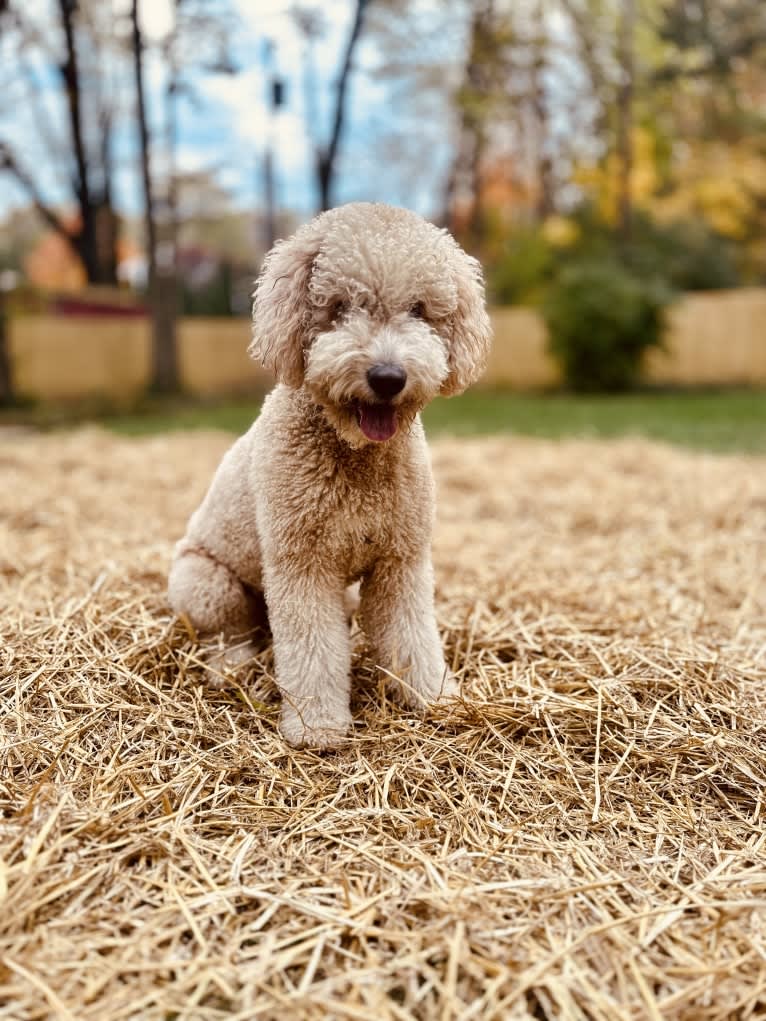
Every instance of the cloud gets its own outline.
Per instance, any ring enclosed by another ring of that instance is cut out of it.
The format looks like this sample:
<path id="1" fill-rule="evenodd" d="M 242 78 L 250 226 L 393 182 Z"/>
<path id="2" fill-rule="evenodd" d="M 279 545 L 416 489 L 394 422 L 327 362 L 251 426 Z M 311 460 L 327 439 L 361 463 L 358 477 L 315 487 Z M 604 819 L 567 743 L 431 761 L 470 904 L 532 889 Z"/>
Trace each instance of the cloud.
<path id="1" fill-rule="evenodd" d="M 155 42 L 164 38 L 172 30 L 174 23 L 174 5 L 173 0 L 139 0 L 138 11 L 138 17 L 141 33 L 148 42 Z M 113 0 L 113 9 L 115 18 L 127 18 L 130 14 L 133 0 Z"/>
<path id="2" fill-rule="evenodd" d="M 247 208 L 262 202 L 262 164 L 267 147 L 273 150 L 279 203 L 306 214 L 315 207 L 315 145 L 329 136 L 333 85 L 336 80 L 354 6 L 353 0 L 327 0 L 320 8 L 325 30 L 312 49 L 315 72 L 313 99 L 307 106 L 305 68 L 306 44 L 289 13 L 296 0 L 230 0 L 236 14 L 231 55 L 239 74 L 194 73 L 194 99 L 183 97 L 178 106 L 179 146 L 175 163 L 181 171 L 211 171 L 231 193 L 235 203 Z M 360 197 L 400 201 L 420 207 L 428 206 L 427 178 L 432 184 L 433 163 L 441 164 L 440 125 L 419 121 L 417 157 L 406 160 L 404 169 L 381 162 L 389 132 L 405 127 L 406 111 L 391 100 L 390 86 L 373 72 L 380 56 L 374 37 L 363 37 L 350 85 L 346 127 L 339 157 L 338 200 Z M 117 165 L 115 193 L 121 210 L 135 214 L 140 208 L 136 123 L 133 111 L 132 74 L 127 69 L 125 94 L 114 136 Z M 145 60 L 148 106 L 153 137 L 153 158 L 160 193 L 167 164 L 165 145 L 166 113 L 165 91 L 167 70 L 155 45 L 148 46 Z M 40 145 L 16 103 L 5 132 L 38 169 L 44 191 L 55 202 L 67 194 L 66 186 L 56 180 L 61 168 L 45 158 Z M 156 45 L 172 29 L 175 0 L 139 0 L 139 16 L 147 41 Z M 272 75 L 278 75 L 286 85 L 286 104 L 276 115 L 270 108 L 269 85 Z M 59 81 L 54 80 L 48 89 L 58 123 L 65 125 Z M 50 29 L 58 23 L 50 0 L 28 0 L 38 10 Z M 18 188 L 2 188 L 0 213 L 23 200 Z M 131 0 L 114 0 L 115 19 L 129 15 Z M 429 147 L 439 158 L 428 159 Z"/>
<path id="3" fill-rule="evenodd" d="M 252 150 L 264 150 L 270 144 L 276 149 L 278 157 L 292 166 L 305 163 L 309 155 L 308 141 L 302 117 L 296 112 L 284 109 L 275 115 L 268 109 L 262 71 L 251 70 L 234 77 L 220 77 L 212 78 L 203 83 L 202 90 L 206 96 L 225 108 L 228 128 Z"/>

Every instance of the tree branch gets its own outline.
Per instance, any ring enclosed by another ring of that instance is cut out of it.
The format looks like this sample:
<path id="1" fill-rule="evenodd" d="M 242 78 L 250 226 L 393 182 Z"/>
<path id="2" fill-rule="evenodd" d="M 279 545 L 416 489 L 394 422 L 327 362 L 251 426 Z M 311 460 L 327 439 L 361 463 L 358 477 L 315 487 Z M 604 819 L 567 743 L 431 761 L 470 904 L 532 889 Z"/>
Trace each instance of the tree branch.
<path id="1" fill-rule="evenodd" d="M 77 188 L 78 198 L 84 212 L 90 208 L 90 194 L 87 157 L 85 150 L 80 102 L 81 88 L 75 38 L 74 16 L 77 8 L 75 0 L 59 0 L 60 12 L 66 40 L 66 60 L 61 69 L 65 85 L 70 119 L 71 133 L 77 168 L 78 181 Z"/>
<path id="2" fill-rule="evenodd" d="M 727 47 L 713 47 L 712 57 L 703 63 L 693 67 L 685 68 L 675 64 L 667 64 L 657 69 L 651 76 L 651 80 L 656 84 L 669 83 L 682 79 L 704 78 L 711 75 L 726 73 L 730 68 L 733 61 L 741 58 L 746 59 L 751 57 L 758 47 L 766 43 L 766 33 L 755 33 L 745 36 Z"/>
<path id="3" fill-rule="evenodd" d="M 55 212 L 43 200 L 32 178 L 19 163 L 7 143 L 0 143 L 0 169 L 11 173 L 22 186 L 31 199 L 36 210 L 52 229 L 61 235 L 76 249 L 76 241 L 74 236 Z"/>
<path id="4" fill-rule="evenodd" d="M 138 17 L 138 0 L 132 0 L 131 13 L 132 48 L 137 99 L 137 111 L 139 131 L 141 166 L 141 174 L 144 196 L 144 218 L 145 222 L 149 280 L 150 286 L 154 286 L 156 274 L 156 260 L 157 246 L 155 212 L 150 163 L 150 146 L 149 129 L 147 120 L 143 68 L 143 42 Z"/>
<path id="5" fill-rule="evenodd" d="M 365 11 L 371 0 L 356 0 L 356 9 L 353 23 L 346 47 L 342 67 L 337 86 L 335 108 L 332 130 L 328 144 L 320 154 L 318 159 L 322 210 L 328 208 L 330 203 L 330 187 L 345 115 L 345 100 L 354 51 L 362 29 Z"/>

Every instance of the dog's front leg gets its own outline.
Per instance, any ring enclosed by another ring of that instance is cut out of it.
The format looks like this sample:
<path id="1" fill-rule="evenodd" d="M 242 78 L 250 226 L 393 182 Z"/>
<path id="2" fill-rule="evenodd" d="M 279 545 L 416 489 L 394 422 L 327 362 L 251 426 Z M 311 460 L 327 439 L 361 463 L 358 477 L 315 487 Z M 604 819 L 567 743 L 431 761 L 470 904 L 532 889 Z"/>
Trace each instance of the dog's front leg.
<path id="1" fill-rule="evenodd" d="M 265 591 L 273 639 L 277 683 L 282 695 L 280 732 L 291 745 L 324 748 L 342 745 L 351 723 L 349 702 L 350 684 L 350 638 L 344 601 L 345 580 L 278 560 L 264 565 Z"/>
<path id="2" fill-rule="evenodd" d="M 397 695 L 409 704 L 422 706 L 458 694 L 458 686 L 446 666 L 436 623 L 433 598 L 434 580 L 430 557 L 424 554 L 416 562 L 381 560 L 362 583 L 360 614 L 361 623 L 373 647 L 379 666 L 392 675 L 389 679 Z"/>

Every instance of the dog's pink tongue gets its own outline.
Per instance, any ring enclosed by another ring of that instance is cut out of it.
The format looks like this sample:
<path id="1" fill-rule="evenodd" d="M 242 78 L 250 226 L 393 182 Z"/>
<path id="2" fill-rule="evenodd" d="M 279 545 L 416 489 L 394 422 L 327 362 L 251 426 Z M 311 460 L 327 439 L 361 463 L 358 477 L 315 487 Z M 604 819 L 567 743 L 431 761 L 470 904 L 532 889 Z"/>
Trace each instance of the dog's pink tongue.
<path id="1" fill-rule="evenodd" d="M 365 436 L 370 440 L 378 442 L 383 442 L 393 437 L 397 430 L 396 410 L 393 406 L 385 404 L 374 404 L 360 403 L 358 406 L 357 415 L 360 427 Z"/>

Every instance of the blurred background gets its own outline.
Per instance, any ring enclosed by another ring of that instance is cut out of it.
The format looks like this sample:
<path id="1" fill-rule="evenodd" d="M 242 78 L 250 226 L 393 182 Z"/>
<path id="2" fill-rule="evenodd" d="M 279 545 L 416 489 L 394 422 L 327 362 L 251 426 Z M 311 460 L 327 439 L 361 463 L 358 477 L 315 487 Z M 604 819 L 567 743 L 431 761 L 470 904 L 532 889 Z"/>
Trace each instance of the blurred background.
<path id="1" fill-rule="evenodd" d="M 450 230 L 484 265 L 497 339 L 482 394 L 433 409 L 432 427 L 464 431 L 510 428 L 558 434 L 557 429 L 677 431 L 692 442 L 720 426 L 719 446 L 736 431 L 748 449 L 766 449 L 763 390 L 766 375 L 766 7 L 762 0 L 324 0 L 0 0 L 0 399 L 3 421 L 46 420 L 46 415 L 103 414 L 164 415 L 170 424 L 245 424 L 268 381 L 246 358 L 250 292 L 260 261 L 272 243 L 321 209 L 356 199 L 407 205 Z M 628 394 L 617 399 L 575 398 L 579 394 Z"/>

